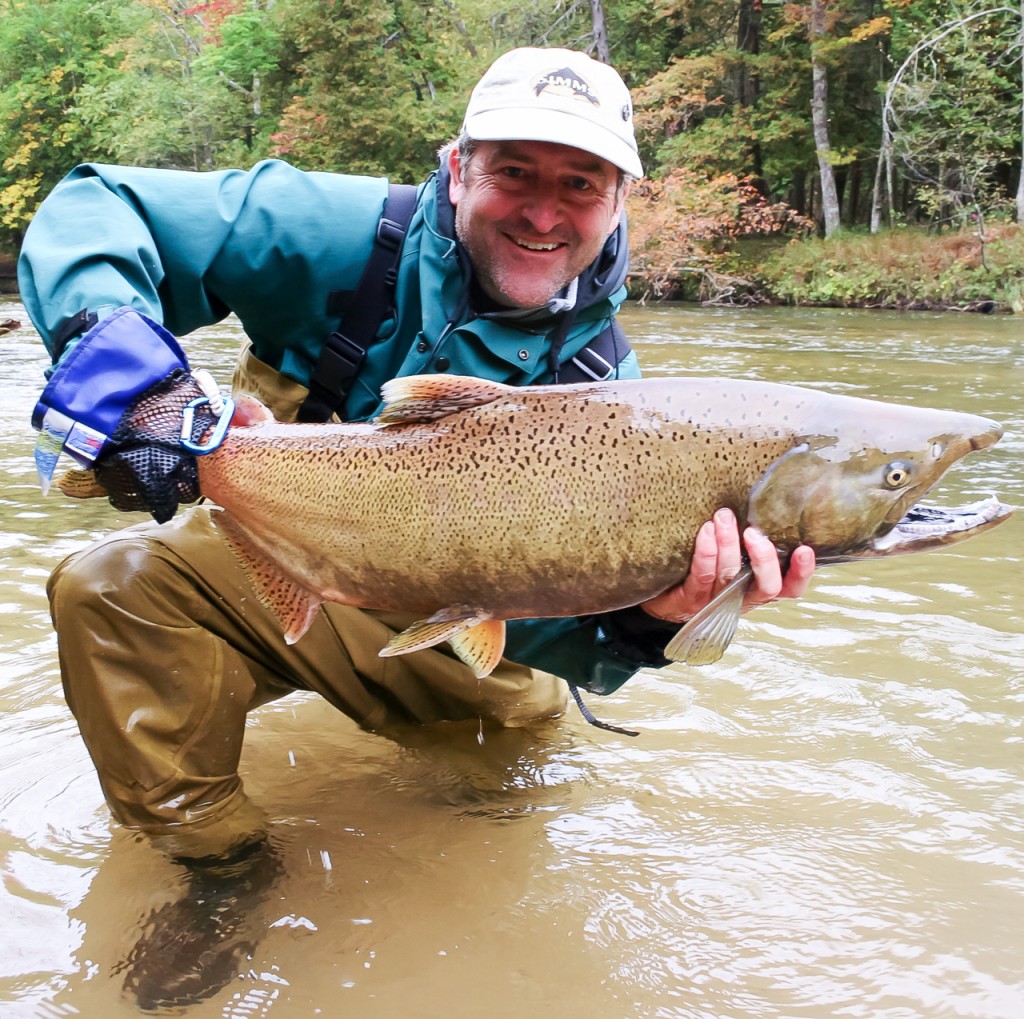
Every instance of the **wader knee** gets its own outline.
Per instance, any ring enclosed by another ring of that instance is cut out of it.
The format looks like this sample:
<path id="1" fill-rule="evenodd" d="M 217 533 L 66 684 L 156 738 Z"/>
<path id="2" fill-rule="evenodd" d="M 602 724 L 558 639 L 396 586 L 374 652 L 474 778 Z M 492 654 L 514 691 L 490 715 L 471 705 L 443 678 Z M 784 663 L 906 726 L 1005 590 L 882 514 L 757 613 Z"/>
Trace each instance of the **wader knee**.
<path id="1" fill-rule="evenodd" d="M 243 658 L 224 641 L 196 623 L 198 591 L 182 561 L 142 534 L 125 530 L 65 559 L 51 577 L 48 588 L 66 698 L 97 770 L 103 792 L 117 821 L 146 834 L 173 856 L 217 856 L 260 838 L 265 827 L 262 815 L 246 798 L 237 772 L 246 714 L 253 698 L 253 682 Z"/>

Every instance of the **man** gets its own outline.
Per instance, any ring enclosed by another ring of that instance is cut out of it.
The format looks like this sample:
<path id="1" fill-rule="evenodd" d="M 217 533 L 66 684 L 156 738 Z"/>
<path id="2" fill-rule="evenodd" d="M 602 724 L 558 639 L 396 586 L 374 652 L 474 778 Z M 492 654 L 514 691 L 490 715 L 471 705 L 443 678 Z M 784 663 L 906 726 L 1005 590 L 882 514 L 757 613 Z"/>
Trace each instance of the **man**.
<path id="1" fill-rule="evenodd" d="M 199 506 L 161 525 L 143 524 L 109 536 L 61 564 L 50 583 L 50 597 L 66 691 L 115 818 L 200 874 L 215 860 L 221 874 L 265 838 L 265 818 L 244 794 L 237 769 L 247 711 L 296 690 L 314 690 L 367 729 L 385 730 L 394 723 L 483 718 L 505 726 L 560 714 L 566 701 L 564 679 L 599 693 L 611 692 L 643 665 L 661 665 L 665 641 L 740 569 L 741 542 L 733 515 L 723 510 L 701 530 L 691 572 L 685 582 L 642 606 L 594 619 L 526 620 L 509 624 L 506 659 L 484 684 L 444 649 L 382 660 L 376 652 L 411 619 L 328 604 L 305 637 L 288 647 L 210 522 L 210 510 Z M 641 175 L 628 91 L 614 70 L 571 50 L 522 49 L 496 60 L 472 93 L 460 138 L 443 150 L 439 170 L 421 185 L 398 265 L 393 300 L 345 393 L 334 393 L 334 409 L 347 420 L 372 418 L 387 378 L 424 372 L 471 374 L 516 384 L 568 381 L 584 366 L 605 365 L 620 376 L 637 376 L 636 358 L 611 324 L 625 296 L 626 246 L 623 206 L 630 180 Z M 308 412 L 323 348 L 368 261 L 387 189 L 386 181 L 301 171 L 271 160 L 250 170 L 200 174 L 102 166 L 79 166 L 44 202 L 26 236 L 20 268 L 21 293 L 33 320 L 59 362 L 40 407 L 72 407 L 80 422 L 96 427 L 93 405 L 109 397 L 120 414 L 180 356 L 172 337 L 236 313 L 250 338 L 235 375 L 234 388 L 257 394 L 284 421 Z M 749 531 L 744 546 L 757 578 L 747 606 L 802 593 L 814 568 L 811 549 L 797 549 L 784 579 L 772 543 Z M 178 449 L 168 470 L 130 464 L 137 503 L 162 519 L 175 514 L 175 496 L 167 507 L 167 477 L 192 498 L 190 454 Z M 97 469 L 119 454 L 99 438 Z M 108 367 L 122 355 L 132 362 L 120 375 Z"/>

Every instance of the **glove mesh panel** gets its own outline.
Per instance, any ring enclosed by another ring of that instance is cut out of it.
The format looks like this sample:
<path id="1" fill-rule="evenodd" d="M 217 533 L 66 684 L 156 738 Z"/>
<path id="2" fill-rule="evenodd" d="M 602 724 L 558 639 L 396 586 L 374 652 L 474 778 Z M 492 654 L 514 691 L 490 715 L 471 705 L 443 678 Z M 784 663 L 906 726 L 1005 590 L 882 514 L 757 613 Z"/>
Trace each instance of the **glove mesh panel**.
<path id="1" fill-rule="evenodd" d="M 159 524 L 171 519 L 181 502 L 195 502 L 200 496 L 196 457 L 180 446 L 183 410 L 190 401 L 204 394 L 186 370 L 178 369 L 145 392 L 129 407 L 95 468 L 98 480 L 107 491 L 112 505 L 122 511 L 148 511 Z M 207 403 L 197 408 L 191 438 L 197 443 L 216 420 Z"/>

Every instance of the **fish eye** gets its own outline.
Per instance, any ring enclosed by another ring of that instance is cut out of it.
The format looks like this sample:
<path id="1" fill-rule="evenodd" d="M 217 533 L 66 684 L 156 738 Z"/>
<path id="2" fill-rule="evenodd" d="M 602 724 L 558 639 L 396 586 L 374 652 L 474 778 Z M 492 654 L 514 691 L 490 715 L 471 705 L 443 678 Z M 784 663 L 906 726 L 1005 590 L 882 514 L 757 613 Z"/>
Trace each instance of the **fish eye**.
<path id="1" fill-rule="evenodd" d="M 898 489 L 903 487 L 909 482 L 911 474 L 909 466 L 901 462 L 893 462 L 886 467 L 884 475 L 884 482 L 886 486 L 892 489 Z"/>
<path id="2" fill-rule="evenodd" d="M 944 451 L 944 447 L 942 443 L 936 442 L 932 444 L 930 452 L 932 459 L 937 460 L 941 457 Z"/>

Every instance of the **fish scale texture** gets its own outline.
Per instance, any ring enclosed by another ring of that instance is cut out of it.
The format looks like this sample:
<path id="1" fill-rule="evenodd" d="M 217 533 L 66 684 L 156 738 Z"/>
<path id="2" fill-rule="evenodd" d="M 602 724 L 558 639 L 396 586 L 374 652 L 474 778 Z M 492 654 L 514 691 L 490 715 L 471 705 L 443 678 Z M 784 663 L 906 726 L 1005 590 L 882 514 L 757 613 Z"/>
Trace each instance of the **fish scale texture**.
<path id="1" fill-rule="evenodd" d="M 780 547 L 814 538 L 822 549 L 860 541 L 904 500 L 912 502 L 972 445 L 963 437 L 992 423 L 965 415 L 882 404 L 787 386 L 725 380 L 659 379 L 561 387 L 481 387 L 479 406 L 467 406 L 472 380 L 457 380 L 459 410 L 429 419 L 382 425 L 272 425 L 232 429 L 227 443 L 201 463 L 203 490 L 231 514 L 233 539 L 270 573 L 283 569 L 293 582 L 332 601 L 427 614 L 457 604 L 486 609 L 497 618 L 580 615 L 635 604 L 685 577 L 697 529 L 720 506 L 732 506 L 742 523 L 756 509 L 760 521 L 778 522 Z M 917 456 L 915 487 L 902 494 L 883 491 L 875 482 L 895 435 L 900 454 Z M 858 499 L 858 518 L 843 518 L 845 495 L 832 507 L 828 495 L 848 482 Z M 777 494 L 764 481 L 793 474 L 790 491 Z M 430 399 L 417 391 L 418 411 L 391 420 L 429 416 Z M 453 379 L 422 382 L 438 387 L 440 406 Z M 928 460 L 937 435 L 944 435 L 941 458 Z"/>

